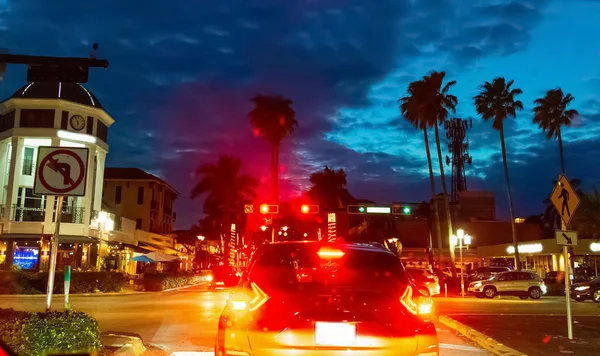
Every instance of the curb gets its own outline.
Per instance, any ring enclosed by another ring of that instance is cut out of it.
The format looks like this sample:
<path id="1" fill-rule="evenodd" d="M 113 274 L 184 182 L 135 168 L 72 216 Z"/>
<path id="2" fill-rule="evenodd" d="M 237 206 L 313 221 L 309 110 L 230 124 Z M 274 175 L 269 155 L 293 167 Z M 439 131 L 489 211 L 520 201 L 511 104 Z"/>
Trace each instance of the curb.
<path id="1" fill-rule="evenodd" d="M 141 338 L 136 336 L 128 335 L 123 335 L 112 333 L 107 334 L 102 335 L 104 346 L 118 347 L 118 349 L 113 353 L 117 356 L 138 356 L 143 355 L 146 349 Z M 111 345 L 107 345 L 108 342 Z"/>
<path id="2" fill-rule="evenodd" d="M 160 293 L 179 290 L 197 286 L 201 286 L 208 283 L 201 283 L 192 285 L 180 287 L 159 291 L 139 291 L 117 292 L 108 292 L 104 293 L 100 292 L 96 293 L 70 293 L 68 297 L 87 296 L 93 297 L 112 296 L 140 295 L 148 294 Z M 46 294 L 2 294 L 0 297 L 0 302 L 4 298 L 14 297 L 25 298 L 36 298 L 34 297 L 42 298 L 46 298 Z M 64 294 L 59 294 L 53 293 L 53 296 L 64 296 Z"/>
<path id="3" fill-rule="evenodd" d="M 477 344 L 495 355 L 510 356 L 527 356 L 525 354 L 502 344 L 497 341 L 478 331 L 449 317 L 444 315 L 445 316 L 439 316 L 438 320 L 443 324 L 452 329 L 455 330 Z"/>

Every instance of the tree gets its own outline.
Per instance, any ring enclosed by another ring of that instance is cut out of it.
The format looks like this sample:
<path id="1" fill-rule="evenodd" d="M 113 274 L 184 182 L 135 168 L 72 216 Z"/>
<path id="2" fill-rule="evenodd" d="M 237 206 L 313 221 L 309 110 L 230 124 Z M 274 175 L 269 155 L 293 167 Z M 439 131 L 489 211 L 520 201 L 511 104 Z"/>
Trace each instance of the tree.
<path id="1" fill-rule="evenodd" d="M 426 154 L 428 165 L 430 179 L 431 195 L 435 203 L 435 184 L 432 167 L 431 157 L 427 132 L 427 128 L 437 124 L 423 107 L 426 105 L 427 89 L 426 84 L 422 81 L 414 81 L 409 84 L 406 96 L 399 99 L 401 103 L 400 108 L 402 114 L 414 127 L 423 131 Z M 435 222 L 437 236 L 438 250 L 438 262 L 441 268 L 442 258 L 442 240 L 440 222 L 437 204 L 432 204 L 432 210 Z"/>
<path id="2" fill-rule="evenodd" d="M 352 203 L 355 200 L 346 187 L 347 183 L 345 170 L 341 169 L 335 170 L 326 166 L 323 170 L 312 173 L 310 177 L 310 182 L 312 183 L 312 187 L 308 190 L 307 195 L 323 209 L 334 209 L 340 207 L 340 205 L 345 206 Z"/>
<path id="3" fill-rule="evenodd" d="M 213 225 L 217 222 L 219 222 L 221 235 L 230 224 L 239 220 L 245 199 L 255 197 L 255 191 L 258 184 L 255 178 L 249 175 L 240 174 L 242 164 L 240 159 L 230 156 L 224 155 L 219 158 L 216 164 L 211 163 L 203 164 L 197 168 L 196 173 L 201 179 L 194 187 L 191 192 L 191 198 L 194 199 L 202 195 L 206 195 L 203 206 L 204 212 L 207 216 L 206 221 L 207 225 Z"/>
<path id="4" fill-rule="evenodd" d="M 504 172 L 507 189 L 513 241 L 515 252 L 515 268 L 520 269 L 519 264 L 519 255 L 517 243 L 517 238 L 514 209 L 508 170 L 505 141 L 504 128 L 504 120 L 510 117 L 515 118 L 517 110 L 522 110 L 523 106 L 522 102 L 515 99 L 516 96 L 522 94 L 522 90 L 517 88 L 513 89 L 512 86 L 514 82 L 513 79 L 507 82 L 504 77 L 497 77 L 491 83 L 486 81 L 479 89 L 479 94 L 474 97 L 474 100 L 477 113 L 482 116 L 484 123 L 492 120 L 492 128 L 500 132 L 500 138 Z"/>
<path id="5" fill-rule="evenodd" d="M 449 202 L 449 197 L 446 184 L 439 134 L 438 126 L 444 122 L 448 117 L 449 111 L 455 112 L 458 101 L 456 96 L 448 94 L 450 88 L 457 83 L 452 80 L 442 87 L 445 75 L 445 72 L 438 72 L 434 71 L 423 78 L 426 89 L 425 100 L 427 104 L 422 108 L 431 112 L 427 114 L 433 122 L 435 133 L 437 151 L 444 198 L 444 204 L 448 230 L 448 237 L 454 233 Z M 455 264 L 454 249 L 450 248 L 450 252 L 452 263 L 452 272 L 453 278 L 456 278 L 456 271 Z"/>
<path id="6" fill-rule="evenodd" d="M 577 213 L 573 218 L 573 223 L 577 228 L 578 233 L 580 234 L 580 238 L 596 239 L 600 238 L 600 193 L 595 187 L 592 191 L 585 194 L 581 197 L 581 202 L 577 211 Z"/>
<path id="7" fill-rule="evenodd" d="M 544 213 L 542 219 L 544 228 L 549 229 L 553 232 L 553 231 L 557 229 L 561 229 L 561 218 L 556 209 L 548 197 L 542 202 L 545 204 L 545 208 Z M 569 181 L 575 192 L 581 199 L 584 195 L 583 191 L 580 188 L 582 182 L 580 179 L 574 178 Z M 558 181 L 556 179 L 552 181 L 552 186 L 555 187 Z"/>
<path id="8" fill-rule="evenodd" d="M 282 141 L 285 137 L 293 133 L 298 124 L 295 118 L 295 112 L 291 107 L 292 101 L 281 96 L 275 95 L 265 96 L 261 95 L 250 99 L 255 104 L 255 108 L 248 114 L 252 127 L 253 125 L 256 134 L 261 136 L 272 146 L 271 157 L 271 162 L 272 198 L 276 204 L 279 200 L 278 185 L 279 149 Z"/>
<path id="9" fill-rule="evenodd" d="M 557 138 L 559 147 L 561 169 L 561 173 L 565 174 L 565 166 L 562 141 L 561 126 L 570 126 L 573 119 L 579 114 L 577 110 L 573 109 L 566 110 L 567 106 L 575 99 L 569 92 L 565 95 L 560 87 L 547 91 L 546 95 L 542 98 L 538 98 L 534 102 L 537 106 L 534 107 L 534 112 L 533 123 L 538 124 L 540 129 L 546 134 L 546 139 Z"/>

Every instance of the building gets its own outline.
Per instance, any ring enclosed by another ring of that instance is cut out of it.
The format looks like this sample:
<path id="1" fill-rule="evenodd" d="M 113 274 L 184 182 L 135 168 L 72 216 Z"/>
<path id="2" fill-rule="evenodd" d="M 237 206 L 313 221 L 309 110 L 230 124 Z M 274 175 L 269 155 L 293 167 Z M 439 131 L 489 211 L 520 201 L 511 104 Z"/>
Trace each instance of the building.
<path id="1" fill-rule="evenodd" d="M 99 231 L 91 225 L 91 220 L 101 208 L 102 185 L 105 159 L 109 149 L 107 142 L 108 130 L 114 121 L 94 95 L 84 87 L 75 83 L 47 82 L 25 84 L 9 98 L 0 103 L 0 265 L 9 266 L 13 264 L 26 269 L 46 269 L 49 261 L 49 240 L 55 229 L 54 219 L 56 208 L 55 198 L 51 196 L 35 196 L 33 190 L 38 148 L 42 146 L 85 147 L 89 150 L 85 197 L 65 197 L 62 208 L 61 233 L 57 266 L 70 264 L 77 268 L 95 265 L 97 260 Z"/>

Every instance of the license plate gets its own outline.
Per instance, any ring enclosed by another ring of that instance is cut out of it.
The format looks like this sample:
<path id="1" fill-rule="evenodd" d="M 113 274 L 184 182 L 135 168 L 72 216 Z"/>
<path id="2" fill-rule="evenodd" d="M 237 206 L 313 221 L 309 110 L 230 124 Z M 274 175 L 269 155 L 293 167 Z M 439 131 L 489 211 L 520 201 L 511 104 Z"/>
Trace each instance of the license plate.
<path id="1" fill-rule="evenodd" d="M 315 343 L 318 345 L 341 346 L 351 346 L 356 344 L 356 328 L 355 324 L 345 323 L 323 322 L 316 322 L 315 327 Z"/>

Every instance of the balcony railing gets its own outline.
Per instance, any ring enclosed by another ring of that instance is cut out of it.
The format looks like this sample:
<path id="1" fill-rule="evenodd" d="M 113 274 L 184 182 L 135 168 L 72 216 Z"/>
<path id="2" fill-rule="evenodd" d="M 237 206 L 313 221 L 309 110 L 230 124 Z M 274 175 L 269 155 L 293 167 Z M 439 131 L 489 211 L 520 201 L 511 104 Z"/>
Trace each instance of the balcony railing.
<path id="1" fill-rule="evenodd" d="M 61 223 L 65 223 L 82 224 L 84 216 L 85 208 L 81 207 L 66 206 L 65 208 L 63 205 L 61 219 Z M 56 219 L 53 215 L 53 221 Z"/>
<path id="2" fill-rule="evenodd" d="M 13 209 L 14 213 L 12 221 L 25 222 L 44 222 L 45 209 L 42 207 L 29 207 L 19 206 L 13 203 Z"/>
<path id="3" fill-rule="evenodd" d="M 157 212 L 159 208 L 159 202 L 155 200 L 152 200 L 151 203 L 151 210 L 156 210 Z"/>
<path id="4" fill-rule="evenodd" d="M 164 210 L 164 214 L 170 216 L 172 216 L 173 210 L 173 209 L 169 207 L 165 207 Z"/>
<path id="5" fill-rule="evenodd" d="M 0 218 L 1 220 L 4 216 L 5 212 L 5 205 L 0 205 Z"/>

